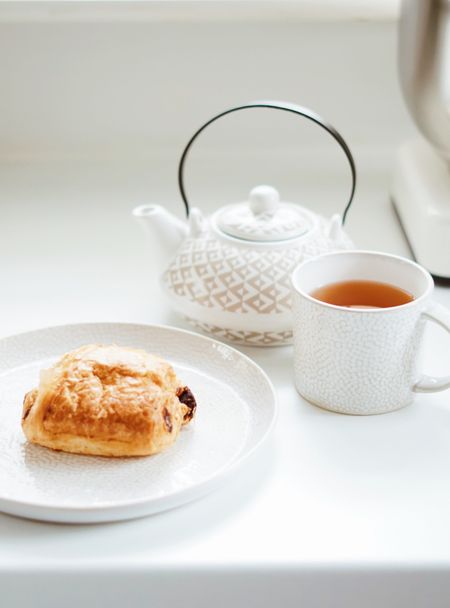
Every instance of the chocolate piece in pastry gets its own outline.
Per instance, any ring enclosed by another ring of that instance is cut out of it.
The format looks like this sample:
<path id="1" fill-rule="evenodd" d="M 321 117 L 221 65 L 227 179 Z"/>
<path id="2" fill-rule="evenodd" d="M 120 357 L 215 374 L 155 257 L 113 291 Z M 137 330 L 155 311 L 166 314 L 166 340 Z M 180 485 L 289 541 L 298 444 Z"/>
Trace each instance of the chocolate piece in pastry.
<path id="1" fill-rule="evenodd" d="M 188 423 L 194 415 L 196 403 L 191 391 L 179 382 L 171 365 L 162 359 L 144 351 L 115 346 L 87 345 L 66 354 L 52 367 L 41 372 L 39 387 L 25 394 L 22 419 L 22 428 L 29 441 L 52 449 L 75 453 L 108 456 L 136 456 L 156 454 L 174 443 L 182 426 Z"/>

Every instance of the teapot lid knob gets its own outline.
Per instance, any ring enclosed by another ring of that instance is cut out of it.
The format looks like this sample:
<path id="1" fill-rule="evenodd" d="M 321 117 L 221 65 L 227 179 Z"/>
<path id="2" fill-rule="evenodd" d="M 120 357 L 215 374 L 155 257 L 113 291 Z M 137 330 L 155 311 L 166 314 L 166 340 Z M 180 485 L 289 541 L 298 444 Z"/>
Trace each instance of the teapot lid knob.
<path id="1" fill-rule="evenodd" d="M 252 189 L 249 195 L 249 205 L 252 212 L 256 215 L 266 213 L 271 214 L 275 213 L 280 202 L 280 195 L 276 189 L 267 185 L 260 185 Z"/>
<path id="2" fill-rule="evenodd" d="M 215 214 L 217 225 L 224 234 L 248 241 L 258 241 L 263 242 L 287 240 L 301 236 L 310 230 L 312 226 L 311 214 L 300 207 L 291 203 L 281 201 L 278 191 L 273 187 L 266 185 L 261 185 L 252 189 L 246 202 L 230 204 L 222 208 Z"/>

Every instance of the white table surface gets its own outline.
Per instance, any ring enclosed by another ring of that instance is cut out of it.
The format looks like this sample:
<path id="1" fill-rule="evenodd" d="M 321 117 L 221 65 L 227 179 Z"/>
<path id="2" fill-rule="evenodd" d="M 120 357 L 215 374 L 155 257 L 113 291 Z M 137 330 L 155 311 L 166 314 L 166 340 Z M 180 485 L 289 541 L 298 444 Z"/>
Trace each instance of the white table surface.
<path id="1" fill-rule="evenodd" d="M 450 393 L 418 396 L 415 404 L 393 414 L 371 417 L 351 417 L 325 412 L 303 401 L 292 386 L 291 347 L 272 349 L 241 349 L 265 369 L 275 385 L 279 403 L 279 419 L 270 441 L 223 488 L 201 500 L 163 514 L 129 522 L 88 526 L 52 525 L 0 515 L 0 605 L 44 607 L 81 605 L 192 607 L 252 606 L 375 607 L 442 607 L 450 605 Z M 0 336 L 43 326 L 86 321 L 125 321 L 188 326 L 161 304 L 152 270 L 157 257 L 129 215 L 134 204 L 149 198 L 175 209 L 176 193 L 172 173 L 137 165 L 83 163 L 6 165 L 0 166 Z M 389 159 L 368 158 L 360 163 L 361 177 L 355 206 L 349 217 L 348 229 L 358 246 L 408 255 L 408 250 L 388 199 Z M 448 374 L 450 343 L 444 332 L 432 327 L 426 336 L 424 371 Z M 335 175 L 311 175 L 311 183 L 321 183 L 321 211 L 335 211 Z M 438 287 L 435 298 L 450 305 L 450 290 Z M 199 200 L 205 202 L 213 185 L 205 182 Z M 294 199 L 295 186 L 285 187 Z"/>

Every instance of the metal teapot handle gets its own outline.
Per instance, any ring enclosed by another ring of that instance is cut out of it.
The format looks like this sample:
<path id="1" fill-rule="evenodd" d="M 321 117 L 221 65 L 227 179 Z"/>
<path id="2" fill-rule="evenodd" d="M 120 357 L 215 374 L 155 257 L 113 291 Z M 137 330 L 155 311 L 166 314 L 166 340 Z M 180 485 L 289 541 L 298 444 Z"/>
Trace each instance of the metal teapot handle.
<path id="1" fill-rule="evenodd" d="M 185 207 L 187 216 L 189 217 L 189 203 L 186 194 L 184 183 L 184 168 L 186 159 L 190 148 L 201 132 L 205 130 L 208 126 L 220 118 L 231 113 L 246 109 L 259 108 L 269 108 L 278 110 L 282 110 L 296 114 L 308 119 L 325 129 L 337 142 L 344 152 L 350 166 L 352 181 L 350 195 L 342 216 L 342 222 L 344 223 L 355 193 L 356 183 L 356 170 L 354 160 L 351 152 L 346 142 L 336 129 L 314 112 L 306 108 L 289 102 L 273 101 L 255 101 L 231 108 L 220 113 L 209 120 L 198 129 L 190 139 L 184 149 L 179 162 L 178 171 L 178 180 L 179 188 Z"/>

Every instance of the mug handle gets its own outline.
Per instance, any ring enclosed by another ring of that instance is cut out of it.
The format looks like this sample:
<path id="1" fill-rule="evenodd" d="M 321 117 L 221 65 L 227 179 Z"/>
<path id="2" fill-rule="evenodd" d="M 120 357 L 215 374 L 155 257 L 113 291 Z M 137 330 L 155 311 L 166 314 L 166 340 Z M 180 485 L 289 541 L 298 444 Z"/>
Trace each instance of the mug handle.
<path id="1" fill-rule="evenodd" d="M 420 379 L 413 387 L 414 392 L 428 393 L 441 391 L 450 388 L 450 376 L 435 377 L 423 374 Z M 432 302 L 424 313 L 422 313 L 426 320 L 432 321 L 450 333 L 450 311 L 445 307 L 435 302 Z"/>

